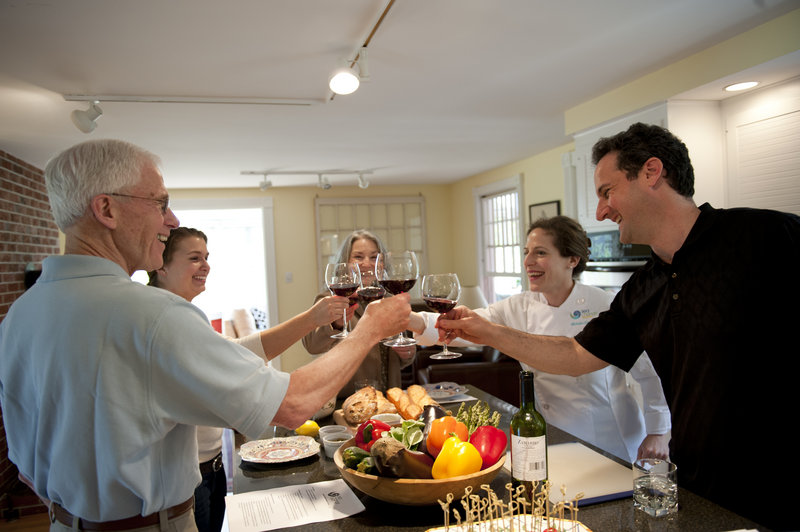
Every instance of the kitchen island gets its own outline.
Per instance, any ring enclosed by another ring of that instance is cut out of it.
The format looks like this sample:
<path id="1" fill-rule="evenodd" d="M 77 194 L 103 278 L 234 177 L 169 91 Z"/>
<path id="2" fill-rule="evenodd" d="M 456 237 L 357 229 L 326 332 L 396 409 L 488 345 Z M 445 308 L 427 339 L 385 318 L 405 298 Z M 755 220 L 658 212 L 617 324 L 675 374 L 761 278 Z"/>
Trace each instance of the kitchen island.
<path id="1" fill-rule="evenodd" d="M 679 487 L 679 511 L 670 517 L 654 518 L 634 509 L 631 497 L 579 507 L 578 520 L 594 532 L 616 531 L 728 531 L 744 529 L 764 531 L 769 530 Z M 443 511 L 439 506 L 399 506 L 375 499 L 353 489 L 366 508 L 363 512 L 347 518 L 301 527 L 316 530 L 358 531 L 371 529 L 383 531 L 422 531 L 444 525 Z M 234 493 L 240 493 L 342 478 L 332 459 L 326 457 L 321 449 L 320 454 L 300 461 L 274 465 L 250 464 L 235 457 L 234 482 Z M 511 418 L 518 408 L 468 384 L 469 395 L 488 403 L 491 409 L 501 414 L 500 428 L 507 431 Z M 577 441 L 627 467 L 631 465 L 550 425 L 548 431 L 548 445 Z M 490 485 L 498 495 L 506 493 L 505 486 L 512 479 L 504 467 Z M 444 406 L 454 411 L 458 409 L 458 403 Z M 329 416 L 323 423 L 333 423 Z"/>

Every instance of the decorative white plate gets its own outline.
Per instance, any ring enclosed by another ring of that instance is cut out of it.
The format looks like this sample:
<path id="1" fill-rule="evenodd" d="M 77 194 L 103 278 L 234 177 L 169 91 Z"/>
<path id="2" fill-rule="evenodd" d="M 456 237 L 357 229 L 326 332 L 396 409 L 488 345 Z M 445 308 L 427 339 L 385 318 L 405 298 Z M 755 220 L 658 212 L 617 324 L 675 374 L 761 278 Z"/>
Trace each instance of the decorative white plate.
<path id="1" fill-rule="evenodd" d="M 444 399 L 465 393 L 468 389 L 454 382 L 440 382 L 423 385 L 430 396 L 434 399 Z"/>
<path id="2" fill-rule="evenodd" d="M 313 438 L 306 436 L 295 436 L 293 437 L 275 438 L 271 439 L 248 441 L 240 447 L 239 454 L 244 461 L 256 463 L 282 463 L 302 459 L 318 453 L 320 449 L 319 443 Z"/>

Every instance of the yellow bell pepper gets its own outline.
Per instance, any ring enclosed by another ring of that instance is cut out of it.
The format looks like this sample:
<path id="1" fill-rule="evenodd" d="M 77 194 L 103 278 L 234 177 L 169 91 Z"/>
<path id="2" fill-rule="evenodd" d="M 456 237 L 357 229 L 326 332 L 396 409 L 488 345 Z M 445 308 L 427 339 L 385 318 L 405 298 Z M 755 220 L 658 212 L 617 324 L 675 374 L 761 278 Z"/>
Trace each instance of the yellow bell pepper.
<path id="1" fill-rule="evenodd" d="M 474 445 L 455 436 L 451 436 L 444 443 L 439 454 L 434 462 L 432 469 L 432 475 L 434 479 L 439 479 L 450 478 L 474 473 L 480 471 L 482 466 L 482 459 L 480 454 Z"/>

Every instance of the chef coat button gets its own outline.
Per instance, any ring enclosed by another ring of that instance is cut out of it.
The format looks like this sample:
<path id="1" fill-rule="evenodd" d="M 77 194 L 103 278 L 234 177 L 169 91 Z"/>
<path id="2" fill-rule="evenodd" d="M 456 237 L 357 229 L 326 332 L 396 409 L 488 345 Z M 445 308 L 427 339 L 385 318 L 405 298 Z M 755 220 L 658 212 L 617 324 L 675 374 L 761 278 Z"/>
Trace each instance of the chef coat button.
<path id="1" fill-rule="evenodd" d="M 542 404 L 542 409 L 544 410 L 548 410 L 549 408 L 549 404 L 544 404 L 543 406 Z"/>
<path id="2" fill-rule="evenodd" d="M 673 272 L 671 276 L 673 279 L 677 278 L 677 273 L 675 272 Z"/>
<path id="3" fill-rule="evenodd" d="M 673 300 L 677 300 L 679 299 L 679 295 L 676 293 L 675 292 L 672 296 Z"/>

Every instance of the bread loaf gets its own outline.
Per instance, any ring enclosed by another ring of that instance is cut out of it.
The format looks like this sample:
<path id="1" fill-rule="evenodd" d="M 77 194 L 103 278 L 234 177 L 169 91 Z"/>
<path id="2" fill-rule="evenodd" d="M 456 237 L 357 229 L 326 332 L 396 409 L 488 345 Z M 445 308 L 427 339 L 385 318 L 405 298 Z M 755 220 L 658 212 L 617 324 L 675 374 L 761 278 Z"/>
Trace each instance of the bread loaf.
<path id="1" fill-rule="evenodd" d="M 371 386 L 362 388 L 344 400 L 342 407 L 344 419 L 347 423 L 357 425 L 367 420 L 378 411 L 378 405 L 377 390 Z"/>
<path id="2" fill-rule="evenodd" d="M 417 385 L 412 385 L 406 392 L 399 388 L 390 388 L 386 394 L 388 398 L 396 407 L 399 414 L 405 419 L 416 419 L 422 414 L 425 404 L 436 404 L 422 387 Z M 424 398 L 428 395 L 428 399 Z"/>
<path id="3" fill-rule="evenodd" d="M 371 386 L 367 386 L 357 391 L 352 395 L 345 399 L 342 406 L 343 415 L 346 422 L 352 425 L 359 425 L 376 414 L 385 413 L 398 413 L 395 405 L 385 397 L 383 393 Z"/>

